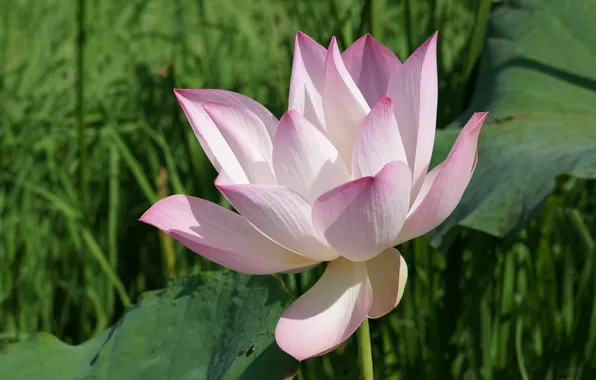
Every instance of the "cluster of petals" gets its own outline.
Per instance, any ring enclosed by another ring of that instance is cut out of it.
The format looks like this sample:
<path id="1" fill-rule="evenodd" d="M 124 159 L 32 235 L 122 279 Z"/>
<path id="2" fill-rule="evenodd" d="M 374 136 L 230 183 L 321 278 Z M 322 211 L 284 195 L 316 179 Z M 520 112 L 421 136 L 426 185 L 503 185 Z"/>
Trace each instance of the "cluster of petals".
<path id="1" fill-rule="evenodd" d="M 378 318 L 393 310 L 402 296 L 407 277 L 407 266 L 396 245 L 424 234 L 436 227 L 454 210 L 470 180 L 476 165 L 478 136 L 486 114 L 475 113 L 462 130 L 445 161 L 428 171 L 436 131 L 437 85 L 436 33 L 430 37 L 403 64 L 392 52 L 368 35 L 362 37 L 341 53 L 334 37 L 327 50 L 300 31 L 296 36 L 289 99 L 289 110 L 279 120 L 258 102 L 239 94 L 221 90 L 174 90 L 176 95 L 203 149 L 219 173 L 215 184 L 238 213 L 199 198 L 185 195 L 174 195 L 158 201 L 141 217 L 141 221 L 158 227 L 198 254 L 230 269 L 251 274 L 287 273 L 304 271 L 322 262 L 328 262 L 323 276 L 285 311 L 276 328 L 276 340 L 281 348 L 299 360 L 329 352 L 344 342 L 366 318 Z"/>

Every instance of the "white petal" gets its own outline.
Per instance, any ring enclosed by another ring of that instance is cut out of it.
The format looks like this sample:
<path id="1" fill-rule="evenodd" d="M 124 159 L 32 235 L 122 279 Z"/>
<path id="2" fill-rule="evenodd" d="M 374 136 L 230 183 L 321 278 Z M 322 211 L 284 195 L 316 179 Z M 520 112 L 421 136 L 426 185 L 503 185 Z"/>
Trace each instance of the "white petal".
<path id="1" fill-rule="evenodd" d="M 356 263 L 340 258 L 329 263 L 325 272 L 316 284 L 290 306 L 278 322 L 276 330 L 276 340 L 281 349 L 300 360 L 323 354 L 338 346 L 349 338 L 364 320 L 370 308 L 373 295 L 368 277 L 365 263 Z"/>
<path id="2" fill-rule="evenodd" d="M 294 109 L 303 116 L 321 131 L 325 131 L 325 123 L 322 99 L 323 77 L 326 49 L 302 32 L 298 32 L 295 39 L 294 55 L 292 67 L 289 98 L 289 110 Z"/>
<path id="3" fill-rule="evenodd" d="M 220 206 L 199 198 L 182 195 L 173 195 L 159 201 L 143 214 L 141 221 L 159 228 L 179 241 L 191 250 L 221 265 L 237 271 L 252 274 L 269 274 L 286 271 L 296 271 L 306 269 L 317 263 L 298 255 L 276 244 L 261 234 L 241 216 Z"/>
<path id="4" fill-rule="evenodd" d="M 357 138 L 352 157 L 352 171 L 355 179 L 367 176 L 374 176 L 388 163 L 394 161 L 401 161 L 407 163 L 407 159 L 393 111 L 391 98 L 385 97 L 376 104 L 364 121 L 364 125 L 360 131 Z"/>
<path id="5" fill-rule="evenodd" d="M 433 149 L 436 126 L 438 87 L 436 49 L 437 34 L 435 33 L 408 58 L 396 72 L 389 82 L 387 94 L 393 101 L 395 115 L 405 150 L 413 175 L 413 188 L 412 199 L 416 196 L 428 169 Z"/>
<path id="6" fill-rule="evenodd" d="M 338 253 L 326 243 L 323 237 L 315 231 L 311 219 L 311 205 L 299 194 L 283 186 L 271 185 L 224 185 L 216 183 L 217 187 L 227 198 L 233 207 L 261 232 L 282 246 L 310 259 L 317 261 L 323 261 L 332 260 L 338 257 Z"/>
<path id="7" fill-rule="evenodd" d="M 395 243 L 400 243 L 424 234 L 441 224 L 453 211 L 459 202 L 471 179 L 477 160 L 477 145 L 479 134 L 487 113 L 475 113 L 461 131 L 451 151 L 446 159 L 440 166 L 429 173 L 428 180 L 424 182 L 423 191 L 419 192 L 425 197 L 414 203 L 413 211 L 409 215 L 399 236 Z"/>
<path id="8" fill-rule="evenodd" d="M 333 38 L 328 50 L 325 65 L 325 72 L 323 86 L 323 103 L 325 116 L 327 136 L 337 149 L 346 165 L 350 165 L 353 147 L 357 136 L 366 116 L 370 112 L 370 108 L 348 72 L 342 60 L 335 37 Z"/>
<path id="9" fill-rule="evenodd" d="M 257 102 L 243 95 L 227 91 L 202 89 L 204 90 L 176 89 L 175 94 L 185 113 L 203 149 L 218 172 L 223 168 L 234 183 L 247 183 L 248 179 L 234 154 L 212 120 L 202 107 L 205 102 L 215 102 L 241 106 L 246 108 L 259 117 L 264 124 L 271 139 L 275 133 L 278 121 L 268 110 Z"/>
<path id="10" fill-rule="evenodd" d="M 375 256 L 391 245 L 397 236 L 404 222 L 409 206 L 411 182 L 411 175 L 409 167 L 403 162 L 396 161 L 388 164 L 374 177 L 364 177 L 342 185 L 320 196 L 313 205 L 313 223 L 318 230 L 323 232 L 327 241 L 345 257 L 356 262 L 368 260 Z"/>
<path id="11" fill-rule="evenodd" d="M 290 110 L 281 119 L 274 142 L 273 157 L 273 166 L 278 183 L 287 187 L 299 193 L 311 202 L 318 196 L 334 187 L 346 182 L 350 179 L 349 173 L 335 148 L 320 131 L 294 110 Z"/>
<path id="12" fill-rule="evenodd" d="M 263 123 L 256 115 L 246 108 L 239 106 L 217 103 L 206 103 L 202 106 L 214 122 L 238 160 L 242 168 L 248 177 L 249 183 L 270 184 L 276 184 L 271 164 L 272 156 L 272 142 Z"/>
<path id="13" fill-rule="evenodd" d="M 407 266 L 405 261 L 397 249 L 392 247 L 387 249 L 377 256 L 366 262 L 369 276 L 373 292 L 373 302 L 370 310 L 368 313 L 368 318 L 378 318 L 383 316 L 392 311 L 400 301 L 403 295 L 408 274 Z"/>

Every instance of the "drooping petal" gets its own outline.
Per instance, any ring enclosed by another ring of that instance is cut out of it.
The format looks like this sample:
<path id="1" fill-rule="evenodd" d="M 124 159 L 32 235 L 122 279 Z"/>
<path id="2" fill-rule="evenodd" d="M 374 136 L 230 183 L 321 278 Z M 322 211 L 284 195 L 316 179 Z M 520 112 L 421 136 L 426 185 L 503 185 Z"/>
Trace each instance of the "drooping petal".
<path id="1" fill-rule="evenodd" d="M 358 133 L 366 116 L 370 112 L 370 108 L 345 67 L 339 51 L 335 37 L 334 36 L 327 52 L 323 85 L 323 103 L 326 126 L 326 134 L 339 152 L 346 165 L 350 164 L 353 147 Z"/>
<path id="2" fill-rule="evenodd" d="M 341 257 L 329 263 L 323 275 L 316 284 L 291 305 L 278 322 L 276 330 L 276 340 L 280 348 L 298 360 L 302 360 L 325 353 L 336 347 L 349 338 L 363 321 L 369 311 L 373 296 L 372 291 L 368 277 L 365 263 L 353 263 Z"/>
<path id="3" fill-rule="evenodd" d="M 243 106 L 250 110 L 262 120 L 271 138 L 275 135 L 278 121 L 268 110 L 257 102 L 243 95 L 227 91 L 202 89 L 198 90 L 184 89 L 175 89 L 175 94 L 185 113 L 202 147 L 217 171 L 224 169 L 235 183 L 248 183 L 247 177 L 231 149 L 209 116 L 202 107 L 205 102 L 215 102 Z"/>
<path id="4" fill-rule="evenodd" d="M 199 198 L 183 195 L 173 195 L 157 202 L 141 216 L 140 221 L 155 226 L 175 238 L 191 250 L 210 260 L 236 271 L 252 274 L 270 274 L 285 271 L 292 271 L 309 268 L 317 263 L 292 252 L 276 244 L 260 233 L 241 216 L 220 206 Z"/>
<path id="5" fill-rule="evenodd" d="M 413 189 L 412 198 L 416 196 L 428 169 L 433 149 L 436 123 L 438 87 L 436 50 L 437 34 L 436 32 L 412 54 L 395 73 L 389 82 L 387 94 L 393 101 L 394 112 L 408 159 L 413 175 Z"/>
<path id="6" fill-rule="evenodd" d="M 367 102 L 370 107 L 374 106 L 378 101 L 386 95 L 389 80 L 396 71 L 401 65 L 399 59 L 388 49 L 373 38 L 370 34 L 366 34 L 350 45 L 342 55 L 342 58 L 348 71 L 362 93 Z"/>
<path id="7" fill-rule="evenodd" d="M 370 259 L 389 247 L 398 235 L 406 216 L 408 210 L 411 184 L 411 175 L 409 167 L 403 162 L 396 161 L 388 164 L 374 177 L 364 177 L 344 184 L 322 195 L 313 204 L 313 223 L 318 230 L 323 232 L 326 239 L 343 256 L 350 260 L 358 262 Z"/>
<path id="8" fill-rule="evenodd" d="M 373 292 L 373 300 L 371 308 L 368 313 L 368 318 L 378 318 L 383 316 L 390 312 L 397 306 L 403 295 L 408 274 L 407 266 L 405 261 L 397 249 L 390 247 L 372 259 L 366 262 L 369 276 Z"/>
<path id="9" fill-rule="evenodd" d="M 211 118 L 228 144 L 248 178 L 249 183 L 270 184 L 276 184 L 271 162 L 272 158 L 272 142 L 263 123 L 256 115 L 246 108 L 241 106 L 210 102 L 203 104 L 203 108 Z"/>
<path id="10" fill-rule="evenodd" d="M 298 32 L 296 36 L 295 41 L 289 97 L 289 110 L 294 109 L 303 116 L 321 131 L 325 131 L 325 122 L 322 99 L 323 87 L 323 77 L 326 53 L 326 49 L 302 32 Z"/>
<path id="11" fill-rule="evenodd" d="M 407 163 L 407 159 L 395 117 L 393 113 L 392 105 L 392 101 L 389 97 L 384 97 L 376 104 L 366 118 L 357 138 L 352 156 L 352 171 L 355 179 L 367 176 L 374 176 L 388 163 L 394 161 L 401 161 Z"/>
<path id="12" fill-rule="evenodd" d="M 409 240 L 426 233 L 438 226 L 451 214 L 459 202 L 472 176 L 476 161 L 477 153 L 477 145 L 479 134 L 487 113 L 475 113 L 461 131 L 448 156 L 438 170 L 434 170 L 429 173 L 426 194 L 423 199 L 414 203 L 415 208 L 410 214 L 395 244 Z M 435 177 L 434 182 L 431 177 Z"/>
<path id="13" fill-rule="evenodd" d="M 323 237 L 314 229 L 311 219 L 311 205 L 299 194 L 283 186 L 271 185 L 227 185 L 216 182 L 216 186 L 226 197 L 234 208 L 262 233 L 280 245 L 301 255 L 316 261 L 323 261 L 332 260 L 338 257 L 338 253 L 325 242 Z"/>
<path id="14" fill-rule="evenodd" d="M 296 111 L 290 110 L 281 118 L 277 133 L 275 137 L 273 151 L 273 165 L 275 174 L 279 184 L 287 187 L 302 195 L 310 202 L 314 201 L 319 195 L 343 183 L 347 182 L 350 178 L 348 171 L 338 154 L 337 150 L 321 132 Z"/>

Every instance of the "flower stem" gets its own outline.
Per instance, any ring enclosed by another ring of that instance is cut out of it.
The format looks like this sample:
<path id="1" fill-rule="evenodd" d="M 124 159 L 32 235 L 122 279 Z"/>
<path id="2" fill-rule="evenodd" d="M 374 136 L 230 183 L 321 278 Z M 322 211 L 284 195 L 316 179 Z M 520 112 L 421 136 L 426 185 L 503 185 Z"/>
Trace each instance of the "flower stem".
<path id="1" fill-rule="evenodd" d="M 363 322 L 357 330 L 358 350 L 362 380 L 374 380 L 373 363 L 372 358 L 372 354 L 370 334 L 369 327 L 368 318 L 365 318 Z"/>

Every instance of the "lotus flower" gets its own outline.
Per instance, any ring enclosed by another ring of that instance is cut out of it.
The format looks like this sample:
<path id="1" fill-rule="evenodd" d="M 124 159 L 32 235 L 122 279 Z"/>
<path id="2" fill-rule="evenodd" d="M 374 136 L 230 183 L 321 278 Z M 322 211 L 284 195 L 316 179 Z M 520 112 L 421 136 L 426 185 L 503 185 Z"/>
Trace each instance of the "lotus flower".
<path id="1" fill-rule="evenodd" d="M 334 37 L 327 50 L 300 31 L 296 37 L 289 98 L 289 110 L 278 120 L 262 105 L 242 95 L 222 90 L 174 90 L 176 95 L 202 147 L 219 173 L 215 184 L 239 213 L 201 199 L 185 195 L 173 195 L 154 204 L 139 220 L 161 229 L 198 254 L 230 269 L 251 274 L 267 274 L 304 271 L 322 262 L 328 262 L 325 272 L 315 285 L 293 303 L 280 319 L 276 328 L 276 340 L 283 350 L 300 360 L 331 351 L 345 341 L 366 318 L 378 318 L 392 311 L 401 300 L 408 273 L 404 259 L 394 246 L 424 234 L 436 227 L 454 210 L 471 178 L 476 165 L 478 136 L 486 113 L 474 114 L 462 131 L 445 161 L 428 171 L 434 142 L 437 106 L 436 33 L 425 42 L 402 64 L 393 53 L 367 34 L 341 53 Z"/>

